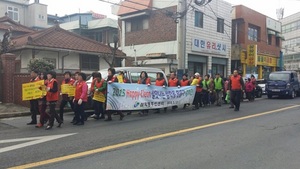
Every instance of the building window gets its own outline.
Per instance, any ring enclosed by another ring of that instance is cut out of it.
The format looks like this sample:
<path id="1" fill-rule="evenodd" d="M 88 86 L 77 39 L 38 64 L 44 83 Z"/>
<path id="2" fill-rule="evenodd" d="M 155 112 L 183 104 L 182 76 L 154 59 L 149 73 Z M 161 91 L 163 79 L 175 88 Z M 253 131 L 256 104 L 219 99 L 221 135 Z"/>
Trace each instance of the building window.
<path id="1" fill-rule="evenodd" d="M 99 32 L 95 34 L 95 40 L 99 42 L 103 42 L 103 33 L 101 32 Z"/>
<path id="2" fill-rule="evenodd" d="M 144 30 L 149 28 L 149 19 L 147 18 L 141 17 L 137 17 L 139 18 L 134 18 L 128 21 L 127 20 L 125 24 L 126 28 L 126 32 L 131 32 Z"/>
<path id="3" fill-rule="evenodd" d="M 272 34 L 268 34 L 268 45 L 272 45 Z"/>
<path id="4" fill-rule="evenodd" d="M 53 65 L 54 65 L 55 69 L 56 67 L 56 59 L 54 58 L 43 58 L 43 60 L 44 60 Z"/>
<path id="5" fill-rule="evenodd" d="M 203 13 L 199 11 L 195 11 L 195 27 L 203 28 Z"/>
<path id="6" fill-rule="evenodd" d="M 258 41 L 259 37 L 258 39 L 259 33 L 259 32 L 258 28 L 250 26 L 248 28 L 248 39 L 254 41 Z"/>
<path id="7" fill-rule="evenodd" d="M 44 15 L 39 14 L 39 19 L 44 20 L 45 19 Z"/>
<path id="8" fill-rule="evenodd" d="M 218 18 L 217 19 L 217 32 L 224 33 L 224 19 Z"/>
<path id="9" fill-rule="evenodd" d="M 8 16 L 15 21 L 19 21 L 19 9 L 15 7 L 9 6 L 8 5 L 7 10 Z"/>
<path id="10" fill-rule="evenodd" d="M 80 55 L 81 60 L 80 65 L 81 63 L 81 69 L 84 70 L 99 70 L 99 57 L 94 55 L 82 55 L 84 54 Z"/>
<path id="11" fill-rule="evenodd" d="M 279 47 L 280 45 L 280 37 L 276 37 L 276 46 Z"/>

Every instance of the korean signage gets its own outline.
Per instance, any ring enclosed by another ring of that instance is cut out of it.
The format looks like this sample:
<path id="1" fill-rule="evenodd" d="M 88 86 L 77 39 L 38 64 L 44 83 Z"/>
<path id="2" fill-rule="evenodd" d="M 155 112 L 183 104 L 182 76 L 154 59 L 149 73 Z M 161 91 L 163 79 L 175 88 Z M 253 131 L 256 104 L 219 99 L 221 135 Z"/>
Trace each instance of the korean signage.
<path id="1" fill-rule="evenodd" d="M 277 67 L 277 60 L 280 60 L 276 58 L 270 56 L 258 55 L 257 60 L 257 64 L 260 65 L 266 66 Z"/>
<path id="2" fill-rule="evenodd" d="M 44 80 L 41 80 L 39 81 L 27 83 L 22 84 L 22 99 L 23 101 L 28 100 L 38 99 L 42 98 L 42 96 L 46 94 L 45 89 Z"/>
<path id="3" fill-rule="evenodd" d="M 248 66 L 256 66 L 257 64 L 257 45 L 248 45 L 247 48 L 247 59 L 246 61 Z"/>
<path id="4" fill-rule="evenodd" d="M 192 51 L 198 52 L 211 53 L 219 54 L 223 55 L 227 55 L 227 46 L 226 44 L 219 41 L 207 40 L 200 38 L 192 38 Z"/>
<path id="5" fill-rule="evenodd" d="M 178 105 L 189 103 L 192 103 L 195 95 L 196 90 L 196 86 L 187 86 L 178 88 L 178 87 L 165 87 L 151 85 L 149 86 L 141 84 L 128 84 L 112 83 L 108 85 L 107 102 L 107 110 L 135 110 L 150 109 L 161 108 Z"/>
<path id="6" fill-rule="evenodd" d="M 242 63 L 244 63 L 245 65 L 246 61 L 246 56 L 245 52 L 242 51 L 240 55 L 241 64 Z"/>

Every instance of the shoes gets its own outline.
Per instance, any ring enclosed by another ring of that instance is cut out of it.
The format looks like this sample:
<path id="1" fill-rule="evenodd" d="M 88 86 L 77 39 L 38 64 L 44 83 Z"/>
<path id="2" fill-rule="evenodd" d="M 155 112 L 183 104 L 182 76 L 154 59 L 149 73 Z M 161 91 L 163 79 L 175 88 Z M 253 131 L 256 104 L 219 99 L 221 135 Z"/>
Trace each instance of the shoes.
<path id="1" fill-rule="evenodd" d="M 126 116 L 123 114 L 120 115 L 120 120 L 124 120 L 122 119 Z"/>
<path id="2" fill-rule="evenodd" d="M 78 125 L 84 125 L 84 122 L 78 122 L 76 125 L 80 126 Z"/>
<path id="3" fill-rule="evenodd" d="M 62 121 L 61 123 L 58 124 L 60 125 L 56 126 L 60 128 L 63 123 Z"/>
<path id="4" fill-rule="evenodd" d="M 53 127 L 48 125 L 45 129 L 46 130 L 48 130 L 53 129 L 51 128 Z"/>
<path id="5" fill-rule="evenodd" d="M 94 116 L 93 118 L 97 120 L 101 119 L 100 118 L 99 116 Z"/>
<path id="6" fill-rule="evenodd" d="M 234 108 L 234 106 L 230 106 L 229 108 Z"/>
<path id="7" fill-rule="evenodd" d="M 239 111 L 239 109 L 235 108 L 234 111 Z"/>
<path id="8" fill-rule="evenodd" d="M 164 113 L 168 112 L 167 111 L 167 108 L 164 108 Z"/>
<path id="9" fill-rule="evenodd" d="M 127 113 L 127 115 L 131 115 L 133 113 L 131 111 Z"/>
<path id="10" fill-rule="evenodd" d="M 43 124 L 39 123 L 34 127 L 38 128 L 42 128 L 43 126 Z"/>
<path id="11" fill-rule="evenodd" d="M 89 117 L 94 118 L 97 116 L 94 114 Z"/>
<path id="12" fill-rule="evenodd" d="M 194 107 L 193 110 L 195 110 L 199 109 L 199 107 Z"/>
<path id="13" fill-rule="evenodd" d="M 26 124 L 28 125 L 34 125 L 38 123 L 36 122 L 32 121 L 28 123 Z"/>
<path id="14" fill-rule="evenodd" d="M 105 119 L 105 118 L 104 114 L 102 117 L 101 115 L 99 119 Z"/>
<path id="15" fill-rule="evenodd" d="M 110 118 L 105 119 L 107 120 L 103 120 L 106 121 L 112 121 L 112 119 Z"/>

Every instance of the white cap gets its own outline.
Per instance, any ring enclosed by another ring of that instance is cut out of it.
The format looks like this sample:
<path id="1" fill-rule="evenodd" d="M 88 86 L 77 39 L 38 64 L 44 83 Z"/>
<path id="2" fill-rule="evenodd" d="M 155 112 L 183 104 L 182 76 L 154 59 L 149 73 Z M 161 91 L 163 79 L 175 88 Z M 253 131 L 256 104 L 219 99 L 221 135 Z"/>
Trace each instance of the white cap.
<path id="1" fill-rule="evenodd" d="M 197 72 L 196 71 L 195 76 L 199 76 L 201 75 Z"/>

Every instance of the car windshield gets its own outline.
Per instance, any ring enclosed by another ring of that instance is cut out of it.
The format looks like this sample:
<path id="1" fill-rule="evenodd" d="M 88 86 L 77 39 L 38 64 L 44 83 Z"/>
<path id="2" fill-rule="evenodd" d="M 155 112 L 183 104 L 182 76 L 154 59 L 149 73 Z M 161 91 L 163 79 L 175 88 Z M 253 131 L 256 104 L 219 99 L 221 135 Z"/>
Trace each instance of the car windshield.
<path id="1" fill-rule="evenodd" d="M 288 73 L 272 73 L 274 74 L 270 74 L 269 79 L 269 80 L 278 81 L 289 81 L 289 79 L 290 77 Z"/>

